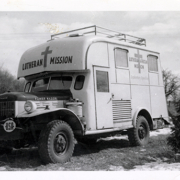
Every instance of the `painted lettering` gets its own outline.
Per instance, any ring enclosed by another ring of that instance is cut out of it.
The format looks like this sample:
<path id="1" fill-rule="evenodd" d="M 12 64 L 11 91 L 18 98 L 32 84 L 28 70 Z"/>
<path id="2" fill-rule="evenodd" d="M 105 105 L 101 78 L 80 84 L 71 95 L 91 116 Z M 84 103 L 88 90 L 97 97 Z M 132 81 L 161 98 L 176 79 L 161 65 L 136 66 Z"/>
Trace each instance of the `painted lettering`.
<path id="1" fill-rule="evenodd" d="M 37 60 L 25 63 L 22 65 L 22 70 L 24 70 L 34 68 L 40 66 L 42 66 L 43 62 L 43 59 L 38 59 L 40 60 Z"/>
<path id="2" fill-rule="evenodd" d="M 139 64 L 134 64 L 134 67 L 137 68 L 144 69 L 144 66 L 142 65 L 139 66 Z"/>
<path id="3" fill-rule="evenodd" d="M 147 64 L 147 60 L 143 60 L 143 59 L 138 60 L 138 59 L 133 57 L 129 57 L 129 61 L 135 62 L 139 62 L 139 60 L 141 64 L 142 63 Z"/>
<path id="4" fill-rule="evenodd" d="M 51 57 L 50 62 L 50 64 L 63 64 L 72 63 L 73 56 L 61 56 L 59 57 Z"/>
<path id="5" fill-rule="evenodd" d="M 35 97 L 35 101 L 51 101 L 58 100 L 58 98 L 56 97 Z"/>

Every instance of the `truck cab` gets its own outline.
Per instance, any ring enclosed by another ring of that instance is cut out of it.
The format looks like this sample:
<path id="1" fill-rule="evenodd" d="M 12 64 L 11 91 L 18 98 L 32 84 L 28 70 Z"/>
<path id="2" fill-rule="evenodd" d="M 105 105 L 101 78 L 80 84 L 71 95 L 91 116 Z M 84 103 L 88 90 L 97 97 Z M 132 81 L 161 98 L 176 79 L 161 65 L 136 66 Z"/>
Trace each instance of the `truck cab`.
<path id="1" fill-rule="evenodd" d="M 7 142 L 11 142 L 14 148 L 22 147 L 26 144 L 38 143 L 38 148 L 41 159 L 46 163 L 67 162 L 73 154 L 74 146 L 74 137 L 77 141 L 86 143 L 101 137 L 108 136 L 114 134 L 126 132 L 132 145 L 144 145 L 148 143 L 150 130 L 162 128 L 163 124 L 168 121 L 168 116 L 165 96 L 160 63 L 160 53 L 147 49 L 145 39 L 117 32 L 96 26 L 87 27 L 53 35 L 50 40 L 45 43 L 32 48 L 26 51 L 22 56 L 19 63 L 18 73 L 17 78 L 25 78 L 26 82 L 24 92 L 19 93 L 15 92 L 8 92 L 0 95 L 0 124 L 2 125 L 0 131 L 0 140 L 6 149 Z"/>

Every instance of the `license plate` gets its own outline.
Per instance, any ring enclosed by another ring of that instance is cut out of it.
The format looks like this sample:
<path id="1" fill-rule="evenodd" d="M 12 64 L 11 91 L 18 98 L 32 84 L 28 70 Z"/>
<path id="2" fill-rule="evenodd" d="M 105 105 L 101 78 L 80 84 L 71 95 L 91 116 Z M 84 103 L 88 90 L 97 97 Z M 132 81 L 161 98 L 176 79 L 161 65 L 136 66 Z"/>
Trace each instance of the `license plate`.
<path id="1" fill-rule="evenodd" d="M 9 120 L 5 122 L 3 126 L 5 131 L 7 132 L 11 132 L 14 131 L 15 127 L 16 129 L 16 124 L 13 120 Z"/>

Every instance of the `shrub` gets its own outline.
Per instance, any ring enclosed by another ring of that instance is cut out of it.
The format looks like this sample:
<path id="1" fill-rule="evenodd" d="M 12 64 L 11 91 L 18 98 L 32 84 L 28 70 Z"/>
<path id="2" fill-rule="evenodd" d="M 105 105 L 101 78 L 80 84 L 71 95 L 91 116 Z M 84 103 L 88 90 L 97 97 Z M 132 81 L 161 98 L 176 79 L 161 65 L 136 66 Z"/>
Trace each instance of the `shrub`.
<path id="1" fill-rule="evenodd" d="M 171 128 L 171 133 L 169 137 L 167 139 L 167 144 L 171 146 L 172 149 L 175 153 L 180 152 L 180 115 L 176 117 L 172 117 L 173 126 Z"/>
<path id="2" fill-rule="evenodd" d="M 5 92 L 8 91 L 23 91 L 24 83 L 25 83 L 24 79 L 18 80 L 7 70 L 1 67 L 0 68 L 0 94 Z"/>

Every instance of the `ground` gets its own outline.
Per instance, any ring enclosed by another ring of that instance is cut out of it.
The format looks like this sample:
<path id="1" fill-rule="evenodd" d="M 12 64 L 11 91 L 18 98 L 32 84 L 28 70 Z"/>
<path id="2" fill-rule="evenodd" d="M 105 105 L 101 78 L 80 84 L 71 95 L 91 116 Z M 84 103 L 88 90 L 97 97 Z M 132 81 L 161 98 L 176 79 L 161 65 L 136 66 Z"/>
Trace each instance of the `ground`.
<path id="1" fill-rule="evenodd" d="M 131 147 L 128 140 L 127 136 L 123 136 L 119 135 L 112 137 L 101 139 L 99 139 L 97 143 L 92 145 L 76 144 L 75 149 L 73 156 L 69 162 L 62 164 L 53 164 L 43 165 L 41 161 L 38 153 L 37 148 L 34 147 L 17 150 L 15 150 L 10 154 L 4 154 L 0 156 L 0 171 L 129 171 L 162 170 L 171 170 L 175 171 L 180 169 L 180 162 L 175 158 L 174 154 L 169 146 L 167 146 L 167 142 L 166 140 L 170 133 L 170 128 L 166 128 L 151 132 L 151 136 L 149 144 L 143 147 Z"/>

